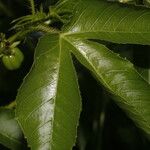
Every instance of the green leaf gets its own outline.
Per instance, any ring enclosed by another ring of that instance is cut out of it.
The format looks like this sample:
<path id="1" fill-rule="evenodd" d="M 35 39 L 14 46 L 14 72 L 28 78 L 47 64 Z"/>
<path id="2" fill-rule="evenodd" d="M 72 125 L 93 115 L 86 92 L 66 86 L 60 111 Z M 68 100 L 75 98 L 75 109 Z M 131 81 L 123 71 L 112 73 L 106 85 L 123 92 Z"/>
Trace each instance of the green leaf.
<path id="1" fill-rule="evenodd" d="M 61 0 L 53 10 L 54 14 L 57 13 L 61 19 L 72 10 L 73 14 L 72 22 L 63 27 L 63 33 L 59 34 L 50 34 L 43 37 L 40 41 L 37 47 L 33 65 L 30 71 L 19 90 L 17 97 L 17 102 L 16 115 L 25 135 L 27 138 L 28 143 L 32 150 L 43 150 L 47 149 L 56 150 L 70 150 L 75 142 L 76 134 L 76 130 L 78 123 L 80 111 L 80 96 L 76 76 L 71 57 L 71 50 L 83 65 L 87 67 L 110 92 L 115 97 L 115 101 L 124 109 L 140 128 L 150 134 L 150 115 L 149 107 L 150 87 L 148 83 L 140 76 L 131 63 L 113 53 L 104 46 L 95 42 L 90 41 L 85 39 L 98 39 L 118 43 L 146 44 L 150 45 L 150 13 L 149 9 L 138 7 L 108 3 L 102 1 L 92 0 Z"/>
<path id="2" fill-rule="evenodd" d="M 150 10 L 143 7 L 136 7 L 127 5 L 123 5 L 94 0 L 94 1 L 87 0 L 87 1 L 82 0 L 78 0 L 75 5 L 71 8 L 74 16 L 71 22 L 63 28 L 64 34 L 65 39 L 73 46 L 73 51 L 81 63 L 92 71 L 93 73 L 98 79 L 112 94 L 115 98 L 116 102 L 123 108 L 136 123 L 140 127 L 144 130 L 150 135 L 150 113 L 148 105 L 149 104 L 150 88 L 148 83 L 139 75 L 130 62 L 121 58 L 115 54 L 111 52 L 104 46 L 93 42 L 87 41 L 82 41 L 85 39 L 94 39 L 105 40 L 111 42 L 120 43 L 127 44 L 125 43 L 138 44 L 150 44 L 150 19 Z M 67 5 L 76 1 L 72 0 L 68 1 L 66 0 L 58 5 L 56 8 L 56 11 L 60 11 L 67 7 Z"/>
<path id="3" fill-rule="evenodd" d="M 80 62 L 90 70 L 92 71 L 92 72 L 106 89 L 111 93 L 115 100 L 121 108 L 123 108 L 130 117 L 130 118 L 134 120 L 137 125 L 150 135 L 150 111 L 149 107 L 150 101 L 149 103 L 150 93 L 150 86 L 140 75 L 134 68 L 133 64 L 128 61 L 127 60 L 120 57 L 116 54 L 111 51 L 103 45 L 102 45 L 98 43 L 86 40 L 84 41 L 79 40 L 76 40 L 72 41 L 67 41 L 74 47 L 73 52 Z"/>
<path id="4" fill-rule="evenodd" d="M 0 108 L 0 143 L 7 147 L 8 148 L 12 149 L 13 150 L 22 150 L 24 147 L 23 142 L 22 144 L 23 135 L 21 130 L 18 124 L 17 125 L 17 121 L 14 118 L 15 115 L 14 110 L 2 108 Z"/>
<path id="5" fill-rule="evenodd" d="M 55 150 L 70 150 L 75 143 L 76 135 L 76 130 L 78 123 L 80 111 L 80 96 L 78 88 L 76 76 L 68 46 L 58 34 L 53 34 L 51 35 L 46 35 L 40 40 L 38 45 L 36 49 L 35 60 L 31 70 L 27 77 L 25 78 L 24 82 L 19 91 L 17 97 L 17 104 L 16 115 L 18 120 L 21 125 L 27 139 L 28 143 L 32 150 L 44 150 L 48 149 Z"/>
<path id="6" fill-rule="evenodd" d="M 71 0 L 67 0 L 62 2 L 57 6 L 56 5 L 55 11 L 59 13 L 64 9 L 68 9 L 68 5 L 72 4 L 72 7 L 70 7 L 74 16 L 73 17 L 71 22 L 66 26 L 63 29 L 66 35 L 76 38 L 89 39 L 97 39 L 104 40 L 117 43 L 120 43 L 127 44 L 125 43 L 150 45 L 150 9 L 142 7 L 135 7 L 131 5 L 123 5 L 115 3 L 99 1 L 97 0 L 92 0 L 94 1 L 88 0 L 84 1 L 84 0 Z"/>

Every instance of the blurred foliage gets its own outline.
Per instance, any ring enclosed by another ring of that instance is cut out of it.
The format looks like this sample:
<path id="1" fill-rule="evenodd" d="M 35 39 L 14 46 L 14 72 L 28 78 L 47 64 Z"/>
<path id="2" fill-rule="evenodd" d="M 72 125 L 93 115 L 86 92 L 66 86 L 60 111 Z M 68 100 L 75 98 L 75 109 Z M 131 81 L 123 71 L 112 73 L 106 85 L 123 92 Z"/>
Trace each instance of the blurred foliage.
<path id="1" fill-rule="evenodd" d="M 146 150 L 150 149 L 150 143 L 142 131 L 136 127 L 132 121 L 128 118 L 122 110 L 118 108 L 116 104 L 114 104 L 108 95 L 99 84 L 83 66 L 74 58 L 74 61 L 78 75 L 81 92 L 83 103 L 83 109 L 80 120 L 80 125 L 78 129 L 78 136 L 76 145 L 73 150 L 134 150 Z M 32 64 L 33 60 L 34 49 L 36 45 L 37 40 L 40 35 L 39 33 L 34 33 L 26 38 L 20 47 L 25 56 L 25 60 L 22 66 L 19 70 L 13 71 L 7 71 L 0 62 L 0 98 L 1 102 L 0 105 L 5 105 L 15 99 L 17 91 L 24 77 L 28 72 Z M 135 64 L 137 65 L 139 70 L 146 80 L 150 81 L 150 77 L 149 73 L 150 65 L 150 46 L 124 45 L 114 44 L 110 43 L 106 43 L 109 48 L 114 49 L 123 56 L 128 58 Z M 28 4 L 26 0 L 0 0 L 0 32 L 4 32 L 9 37 L 13 32 L 7 30 L 12 26 L 11 21 L 19 17 L 24 15 L 29 14 L 30 10 Z M 39 7 L 42 2 L 45 9 L 47 10 L 48 6 L 56 3 L 56 0 L 36 0 L 36 7 Z M 149 7 L 149 0 L 135 2 L 138 4 L 145 4 Z M 0 145 L 0 150 L 6 150 L 8 149 Z"/>

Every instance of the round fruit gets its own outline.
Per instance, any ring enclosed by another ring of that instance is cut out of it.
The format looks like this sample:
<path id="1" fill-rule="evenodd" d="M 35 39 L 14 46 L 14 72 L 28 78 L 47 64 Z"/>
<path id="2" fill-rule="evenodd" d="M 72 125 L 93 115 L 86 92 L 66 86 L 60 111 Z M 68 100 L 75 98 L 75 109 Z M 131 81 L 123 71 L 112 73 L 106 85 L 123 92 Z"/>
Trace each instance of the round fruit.
<path id="1" fill-rule="evenodd" d="M 21 53 L 20 49 L 16 48 L 12 48 L 14 49 L 11 49 L 11 54 L 7 55 L 5 55 L 2 57 L 2 61 L 5 67 L 9 70 L 14 70 L 18 69 L 21 65 L 22 61 L 23 63 L 24 56 L 22 52 Z"/>

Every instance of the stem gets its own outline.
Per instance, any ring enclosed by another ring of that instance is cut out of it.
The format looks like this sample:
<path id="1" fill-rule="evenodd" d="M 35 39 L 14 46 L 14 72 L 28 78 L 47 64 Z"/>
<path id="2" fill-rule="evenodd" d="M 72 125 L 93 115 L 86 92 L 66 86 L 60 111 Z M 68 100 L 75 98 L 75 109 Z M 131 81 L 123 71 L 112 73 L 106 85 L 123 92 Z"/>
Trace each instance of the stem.
<path id="1" fill-rule="evenodd" d="M 10 17 L 14 15 L 13 14 L 9 9 L 10 8 L 7 8 L 0 0 L 0 10 L 4 12 L 2 13 L 4 13 L 8 16 Z"/>
<path id="2" fill-rule="evenodd" d="M 47 25 L 39 24 L 38 26 L 32 27 L 30 29 L 23 31 L 25 32 L 20 31 L 15 34 L 16 35 L 11 36 L 8 40 L 11 44 L 12 43 L 17 40 L 21 40 L 19 39 L 23 38 L 28 34 L 34 32 L 39 31 L 47 33 L 59 33 L 59 31 L 58 30 L 48 26 Z"/>
<path id="3" fill-rule="evenodd" d="M 20 38 L 21 32 L 19 32 L 9 38 L 8 39 L 9 42 L 12 43 L 17 39 L 18 39 L 19 36 Z"/>
<path id="4" fill-rule="evenodd" d="M 29 0 L 31 8 L 32 14 L 33 15 L 35 15 L 35 5 L 34 0 Z"/>
<path id="5" fill-rule="evenodd" d="M 8 109 L 12 109 L 16 107 L 16 101 L 12 101 L 9 105 L 5 106 L 4 107 Z"/>
<path id="6" fill-rule="evenodd" d="M 48 17 L 40 19 L 34 21 L 32 20 L 31 22 L 27 22 L 23 24 L 16 25 L 11 29 L 16 29 L 20 27 L 23 28 L 21 27 L 28 28 L 29 28 L 33 26 L 37 26 L 37 25 L 46 21 L 52 18 L 49 16 Z"/>
<path id="7" fill-rule="evenodd" d="M 51 12 L 50 16 L 53 18 L 57 19 L 61 22 L 64 23 L 63 19 L 61 19 L 61 18 L 57 13 L 53 12 Z"/>
<path id="8" fill-rule="evenodd" d="M 36 30 L 48 33 L 59 33 L 60 31 L 54 28 L 48 26 L 44 24 L 40 24 L 36 27 L 31 27 L 35 30 Z"/>

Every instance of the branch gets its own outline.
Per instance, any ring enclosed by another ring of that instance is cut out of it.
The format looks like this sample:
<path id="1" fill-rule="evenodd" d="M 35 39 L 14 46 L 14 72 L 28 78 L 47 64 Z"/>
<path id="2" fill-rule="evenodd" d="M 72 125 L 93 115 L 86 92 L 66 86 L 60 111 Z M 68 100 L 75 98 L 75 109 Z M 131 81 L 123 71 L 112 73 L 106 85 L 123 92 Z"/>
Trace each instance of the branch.
<path id="1" fill-rule="evenodd" d="M 35 15 L 35 5 L 34 0 L 28 0 L 30 4 L 32 13 L 32 15 Z"/>

